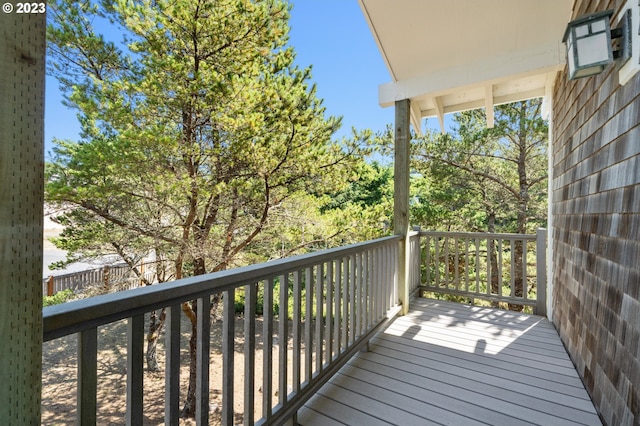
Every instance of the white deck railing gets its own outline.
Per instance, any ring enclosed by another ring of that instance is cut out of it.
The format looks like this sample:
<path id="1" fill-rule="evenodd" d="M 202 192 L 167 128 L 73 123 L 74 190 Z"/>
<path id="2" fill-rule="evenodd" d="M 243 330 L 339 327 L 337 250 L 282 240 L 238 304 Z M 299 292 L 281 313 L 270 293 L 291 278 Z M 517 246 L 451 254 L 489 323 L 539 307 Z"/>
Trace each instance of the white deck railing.
<path id="1" fill-rule="evenodd" d="M 145 313 L 168 307 L 165 336 L 165 424 L 177 425 L 180 411 L 180 396 L 179 392 L 181 303 L 196 299 L 198 313 L 210 312 L 212 294 L 223 294 L 223 328 L 222 424 L 236 424 L 234 408 L 234 383 L 239 383 L 238 376 L 243 375 L 243 424 L 281 424 L 295 418 L 298 408 L 356 352 L 365 344 L 385 322 L 398 300 L 396 280 L 400 237 L 388 237 L 369 242 L 270 262 L 86 299 L 44 308 L 44 340 L 48 341 L 74 333 L 78 333 L 78 424 L 96 424 L 97 402 L 98 327 L 122 319 L 128 319 L 127 344 L 127 424 L 138 425 L 143 421 L 143 361 Z M 211 316 L 199 314 L 198 321 L 196 423 L 204 425 L 209 422 L 209 381 Z M 236 315 L 234 304 L 236 292 L 244 292 L 245 303 L 243 336 L 237 336 L 235 331 Z M 234 346 L 241 341 L 244 346 L 244 369 L 234 368 Z M 264 316 L 255 315 L 258 291 L 264 294 Z M 258 319 L 262 320 L 263 345 L 256 344 Z M 256 354 L 260 352 L 263 363 L 257 366 Z M 257 387 L 262 387 L 262 395 L 256 396 Z"/>
<path id="2" fill-rule="evenodd" d="M 413 274 L 421 276 L 420 290 L 437 293 L 455 295 L 471 299 L 479 299 L 516 305 L 531 306 L 535 314 L 546 315 L 546 229 L 539 229 L 535 235 L 484 233 L 430 232 L 420 231 L 421 260 L 412 255 Z"/>

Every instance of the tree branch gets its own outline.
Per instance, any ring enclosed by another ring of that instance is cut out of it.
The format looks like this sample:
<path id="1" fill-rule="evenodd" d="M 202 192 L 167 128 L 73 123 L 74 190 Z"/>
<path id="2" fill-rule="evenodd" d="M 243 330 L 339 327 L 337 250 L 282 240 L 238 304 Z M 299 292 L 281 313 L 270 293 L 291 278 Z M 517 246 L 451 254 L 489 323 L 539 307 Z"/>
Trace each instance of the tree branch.
<path id="1" fill-rule="evenodd" d="M 512 187 L 502 180 L 494 175 L 477 170 L 443 158 L 438 158 L 434 156 L 427 155 L 423 155 L 426 159 L 431 160 L 436 160 L 465 171 L 475 176 L 479 176 L 494 182 L 512 194 L 514 197 L 519 198 L 520 196 L 519 191 Z"/>

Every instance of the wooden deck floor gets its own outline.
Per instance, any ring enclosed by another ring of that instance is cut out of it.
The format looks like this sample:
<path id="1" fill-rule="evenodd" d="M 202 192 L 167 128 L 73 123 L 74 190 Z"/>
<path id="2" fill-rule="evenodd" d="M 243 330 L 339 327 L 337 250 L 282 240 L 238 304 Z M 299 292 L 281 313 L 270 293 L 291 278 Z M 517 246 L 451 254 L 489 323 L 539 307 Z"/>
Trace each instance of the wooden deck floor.
<path id="1" fill-rule="evenodd" d="M 300 410 L 297 423 L 304 426 L 321 425 L 438 425 L 602 425 L 595 410 L 553 326 L 545 318 L 428 299 L 413 300 L 410 313 L 395 320 L 371 341 L 369 351 L 359 353 Z"/>

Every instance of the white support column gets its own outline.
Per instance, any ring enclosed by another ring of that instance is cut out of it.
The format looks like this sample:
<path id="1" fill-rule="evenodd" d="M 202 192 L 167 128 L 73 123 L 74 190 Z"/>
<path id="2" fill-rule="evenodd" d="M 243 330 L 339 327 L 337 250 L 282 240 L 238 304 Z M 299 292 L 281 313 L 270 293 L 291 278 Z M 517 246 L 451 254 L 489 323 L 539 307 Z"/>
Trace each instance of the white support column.
<path id="1" fill-rule="evenodd" d="M 0 39 L 0 93 L 2 97 L 0 104 L 0 343 L 0 425 L 31 425 L 40 424 L 42 329 L 42 287 L 44 122 L 45 34 L 45 14 L 20 14 L 3 9 L 0 20 L 3 35 Z M 14 2 L 4 3 L 11 6 Z"/>
<path id="2" fill-rule="evenodd" d="M 404 237 L 401 243 L 398 258 L 398 292 L 399 300 L 402 305 L 401 315 L 407 314 L 409 307 L 409 266 L 410 262 L 409 231 L 409 185 L 410 163 L 410 99 L 395 101 L 395 140 L 394 163 L 394 233 Z"/>

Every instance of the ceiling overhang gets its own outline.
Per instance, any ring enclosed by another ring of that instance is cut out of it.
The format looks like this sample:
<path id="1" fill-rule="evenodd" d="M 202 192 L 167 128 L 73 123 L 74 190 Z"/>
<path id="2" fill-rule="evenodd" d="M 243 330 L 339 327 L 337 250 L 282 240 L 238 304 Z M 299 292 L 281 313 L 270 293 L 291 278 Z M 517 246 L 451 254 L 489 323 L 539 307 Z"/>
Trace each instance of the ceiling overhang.
<path id="1" fill-rule="evenodd" d="M 411 99 L 411 121 L 416 131 L 420 131 L 422 117 L 437 117 L 444 132 L 444 114 L 486 107 L 488 127 L 493 125 L 493 105 L 550 96 L 555 75 L 565 65 L 565 52 L 562 40 L 566 24 L 570 19 L 573 0 L 407 0 L 396 2 L 385 0 L 358 0 L 393 81 L 379 85 L 379 104 L 384 107 L 394 105 L 396 100 Z"/>

